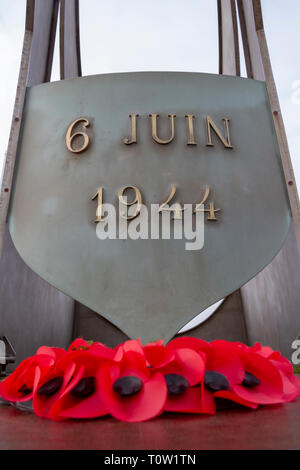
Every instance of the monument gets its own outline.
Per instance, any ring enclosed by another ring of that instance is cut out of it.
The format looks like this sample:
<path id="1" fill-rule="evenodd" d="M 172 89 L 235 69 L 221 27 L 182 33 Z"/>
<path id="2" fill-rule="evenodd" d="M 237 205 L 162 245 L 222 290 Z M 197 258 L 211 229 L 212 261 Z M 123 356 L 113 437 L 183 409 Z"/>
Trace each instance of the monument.
<path id="1" fill-rule="evenodd" d="M 139 337 L 146 342 L 161 337 L 168 342 L 192 318 L 223 297 L 224 302 L 214 316 L 189 333 L 209 340 L 220 338 L 251 343 L 260 341 L 280 350 L 288 357 L 298 333 L 300 296 L 297 281 L 300 271 L 300 206 L 264 32 L 260 1 L 232 0 L 218 0 L 220 75 L 161 72 L 117 74 L 81 77 L 78 0 L 47 1 L 28 0 L 24 41 L 18 88 L 0 198 L 0 231 L 2 247 L 0 301 L 3 334 L 7 335 L 16 349 L 18 362 L 34 352 L 41 343 L 64 346 L 77 336 L 100 340 L 112 346 L 127 338 Z M 201 213 L 204 243 L 196 249 L 186 250 L 183 239 L 166 239 L 162 236 L 131 238 L 104 239 L 99 234 L 105 221 L 103 205 L 111 202 L 127 232 L 141 215 L 141 207 L 157 206 L 158 221 L 169 211 L 171 226 L 186 219 L 189 203 L 193 220 Z M 60 53 L 61 81 L 49 84 L 59 10 L 60 14 Z M 248 79 L 240 78 L 238 15 L 241 29 Z M 27 325 L 16 329 L 17 324 Z"/>

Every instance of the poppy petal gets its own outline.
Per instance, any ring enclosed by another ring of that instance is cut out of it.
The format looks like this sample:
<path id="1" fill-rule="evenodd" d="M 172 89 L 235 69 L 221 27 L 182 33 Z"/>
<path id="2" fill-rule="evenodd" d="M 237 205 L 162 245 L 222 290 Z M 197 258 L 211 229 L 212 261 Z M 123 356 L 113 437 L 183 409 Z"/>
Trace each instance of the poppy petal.
<path id="1" fill-rule="evenodd" d="M 23 360 L 16 370 L 0 383 L 0 396 L 9 401 L 16 402 L 23 402 L 32 399 L 33 393 L 33 386 L 36 373 L 36 368 L 40 367 L 40 377 L 47 375 L 55 363 L 54 359 L 50 356 L 44 355 L 36 355 Z"/>
<path id="2" fill-rule="evenodd" d="M 191 349 L 175 349 L 174 352 L 174 361 L 168 363 L 163 367 L 155 369 L 160 372 L 164 375 L 171 374 L 176 374 L 181 375 L 186 378 L 186 379 L 191 387 L 199 383 L 202 379 L 204 374 L 205 368 L 205 364 L 203 358 L 195 351 Z"/>
<path id="3" fill-rule="evenodd" d="M 111 360 L 119 362 L 122 358 L 123 356 L 123 352 L 122 348 L 118 348 L 112 349 L 100 343 L 95 343 L 90 347 L 89 352 L 92 354 L 99 357 L 99 358 Z"/>
<path id="4" fill-rule="evenodd" d="M 136 340 L 129 340 L 125 342 L 118 346 L 121 347 L 124 351 L 125 352 L 134 352 L 138 353 L 144 357 L 144 351 L 139 338 Z"/>
<path id="5" fill-rule="evenodd" d="M 229 390 L 223 390 L 214 393 L 214 396 L 217 397 L 229 400 L 244 406 L 252 409 L 256 409 L 258 406 L 256 403 L 250 402 L 244 399 L 238 395 L 233 392 L 235 391 Z"/>
<path id="6" fill-rule="evenodd" d="M 286 374 L 280 369 L 279 368 L 279 372 L 281 376 L 283 384 L 283 398 L 285 402 L 289 402 L 292 401 L 299 396 L 300 396 L 300 379 L 294 375 L 292 374 Z"/>
<path id="7" fill-rule="evenodd" d="M 101 398 L 109 413 L 117 419 L 122 421 L 131 422 L 138 422 L 150 419 L 162 413 L 167 395 L 167 387 L 163 376 L 158 373 L 154 374 L 148 381 L 143 383 L 143 387 L 137 394 L 126 397 L 121 396 L 113 390 L 113 383 L 108 369 L 103 368 L 102 372 L 99 376 L 100 392 Z"/>
<path id="8" fill-rule="evenodd" d="M 36 415 L 42 417 L 48 417 L 50 409 L 56 401 L 62 394 L 65 388 L 70 381 L 76 369 L 76 364 L 72 361 L 67 367 L 64 373 L 60 371 L 55 371 L 49 376 L 48 376 L 43 380 L 44 384 L 56 377 L 63 376 L 62 386 L 51 396 L 40 394 L 38 392 L 42 385 L 39 383 L 39 388 L 35 390 L 33 397 L 33 408 Z"/>
<path id="9" fill-rule="evenodd" d="M 147 366 L 145 358 L 138 353 L 134 351 L 130 350 L 124 354 L 124 356 L 120 365 L 121 370 L 120 377 L 129 376 L 136 376 L 142 380 L 143 382 L 147 380 L 150 376 L 150 372 Z"/>
<path id="10" fill-rule="evenodd" d="M 214 345 L 209 350 L 206 357 L 206 370 L 211 371 L 218 372 L 225 376 L 230 384 L 238 384 L 242 382 L 245 375 L 245 369 L 242 362 L 238 356 L 228 349 Z"/>
<path id="11" fill-rule="evenodd" d="M 158 344 L 149 344 L 143 348 L 149 366 L 154 367 L 162 367 L 173 360 L 174 358 L 174 354 L 173 352 L 162 345 Z"/>
<path id="12" fill-rule="evenodd" d="M 59 399 L 55 402 L 50 411 L 50 418 L 56 420 L 72 418 L 79 419 L 83 419 L 100 417 L 106 415 L 107 412 L 99 394 L 99 378 L 97 375 L 95 382 L 95 391 L 89 396 L 81 399 L 74 396 L 70 393 L 72 389 L 74 389 L 76 385 L 82 377 L 82 372 L 73 380 Z"/>
<path id="13" fill-rule="evenodd" d="M 66 351 L 65 350 L 61 348 L 53 347 L 42 346 L 40 347 L 39 347 L 36 353 L 36 355 L 44 355 L 52 357 L 54 360 L 58 360 L 59 359 L 64 355 L 66 354 Z"/>
<path id="14" fill-rule="evenodd" d="M 215 402 L 212 394 L 207 393 L 207 391 L 203 391 L 198 387 L 190 387 L 181 395 L 172 395 L 168 394 L 164 410 L 170 412 L 174 412 L 206 414 L 215 414 L 216 411 Z"/>
<path id="15" fill-rule="evenodd" d="M 176 338 L 170 341 L 165 347 L 172 350 L 177 349 L 191 349 L 195 351 L 200 351 L 200 350 L 204 351 L 208 348 L 210 347 L 209 343 L 201 339 L 192 337 L 182 337 Z"/>
<path id="16" fill-rule="evenodd" d="M 252 374 L 259 379 L 261 385 L 251 388 L 246 387 L 237 384 L 232 386 L 232 390 L 243 399 L 250 402 L 260 404 L 270 404 L 281 403 L 284 401 L 283 394 L 283 382 L 279 370 L 271 362 L 271 361 L 259 354 L 250 352 L 250 353 L 244 352 L 241 357 L 246 371 Z"/>

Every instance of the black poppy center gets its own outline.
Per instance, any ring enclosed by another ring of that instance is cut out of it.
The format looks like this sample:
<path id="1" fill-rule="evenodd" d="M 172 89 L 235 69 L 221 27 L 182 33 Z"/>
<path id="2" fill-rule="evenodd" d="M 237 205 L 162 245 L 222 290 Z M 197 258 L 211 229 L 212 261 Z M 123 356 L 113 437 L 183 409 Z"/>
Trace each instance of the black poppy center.
<path id="1" fill-rule="evenodd" d="M 70 393 L 74 396 L 80 398 L 85 398 L 91 395 L 95 392 L 96 387 L 95 386 L 95 378 L 93 377 L 88 377 L 81 379 L 77 384 L 71 391 Z"/>
<path id="2" fill-rule="evenodd" d="M 114 382 L 113 386 L 113 390 L 117 393 L 122 396 L 129 396 L 133 395 L 137 393 L 141 390 L 142 386 L 142 382 L 139 377 L 133 376 L 126 376 L 120 378 Z"/>
<path id="3" fill-rule="evenodd" d="M 184 376 L 177 374 L 166 374 L 164 377 L 166 381 L 168 392 L 171 395 L 180 395 L 184 393 L 186 391 L 189 386 L 188 382 Z"/>
<path id="4" fill-rule="evenodd" d="M 53 395 L 60 389 L 63 383 L 63 377 L 55 377 L 44 384 L 39 388 L 38 393 L 40 395 L 52 396 Z"/>
<path id="5" fill-rule="evenodd" d="M 26 386 L 28 385 L 24 384 L 19 388 L 18 392 L 24 394 L 24 395 L 28 395 L 28 394 L 32 393 L 32 388 Z"/>
<path id="6" fill-rule="evenodd" d="M 227 378 L 222 374 L 218 372 L 214 371 L 206 371 L 205 374 L 204 383 L 207 388 L 214 392 L 220 391 L 223 390 L 228 390 L 229 388 L 229 384 Z"/>
<path id="7" fill-rule="evenodd" d="M 252 388 L 256 386 L 260 385 L 261 382 L 260 381 L 257 377 L 250 373 L 246 371 L 245 374 L 244 381 L 243 379 L 242 385 L 246 386 L 244 387 Z"/>

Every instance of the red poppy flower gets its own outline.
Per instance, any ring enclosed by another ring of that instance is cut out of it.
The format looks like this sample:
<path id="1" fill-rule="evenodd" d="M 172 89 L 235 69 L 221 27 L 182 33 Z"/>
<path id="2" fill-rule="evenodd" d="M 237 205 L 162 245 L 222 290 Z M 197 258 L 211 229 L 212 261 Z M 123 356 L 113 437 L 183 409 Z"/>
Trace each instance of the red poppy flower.
<path id="1" fill-rule="evenodd" d="M 230 380 L 229 387 L 219 390 L 214 393 L 215 397 L 225 398 L 251 408 L 255 408 L 260 404 L 275 404 L 283 402 L 283 387 L 281 378 L 277 369 L 267 360 L 261 356 L 253 352 L 252 348 L 238 342 L 229 342 L 221 340 L 216 340 L 209 344 L 213 348 L 220 349 L 220 351 L 226 351 L 241 362 L 244 369 L 243 376 L 236 377 L 234 381 Z"/>
<path id="2" fill-rule="evenodd" d="M 97 347 L 86 349 L 81 348 L 70 351 L 58 361 L 55 368 L 43 381 L 39 383 L 39 388 L 34 392 L 33 404 L 34 410 L 38 416 L 49 417 L 57 420 L 71 418 L 89 418 L 101 416 L 107 413 L 102 403 L 98 393 L 98 373 L 101 365 L 105 362 L 111 360 L 115 357 L 120 360 L 120 353 L 109 349 L 102 345 L 98 344 Z"/>
<path id="3" fill-rule="evenodd" d="M 42 379 L 54 368 L 58 359 L 67 353 L 62 349 L 58 348 L 40 347 L 35 355 L 26 359 L 17 367 L 13 373 L 0 383 L 0 396 L 9 401 L 16 402 L 24 402 L 32 399 L 34 391 L 34 386 L 38 386 L 38 381 Z"/>
<path id="4" fill-rule="evenodd" d="M 166 347 L 175 350 L 181 347 L 188 347 L 199 353 L 205 360 L 205 372 L 204 379 L 201 384 L 201 393 L 205 404 L 204 411 L 211 414 L 215 413 L 215 405 L 213 397 L 221 396 L 226 399 L 233 400 L 239 403 L 256 409 L 257 405 L 248 402 L 236 396 L 231 389 L 231 385 L 239 383 L 243 380 L 245 372 L 244 368 L 237 354 L 237 349 L 240 343 L 231 343 L 224 341 L 220 341 L 209 343 L 203 340 L 197 338 L 181 337 L 170 342 Z M 195 395 L 195 391 L 189 393 Z"/>
<path id="5" fill-rule="evenodd" d="M 135 422 L 144 421 L 152 418 L 162 413 L 167 394 L 167 387 L 164 377 L 159 373 L 151 374 L 143 355 L 131 349 L 131 343 L 128 351 L 125 345 L 125 349 L 124 355 L 121 361 L 112 365 L 105 364 L 99 374 L 99 388 L 101 398 L 109 413 L 116 418 L 122 421 Z M 133 348 L 136 349 L 136 343 Z"/>
<path id="6" fill-rule="evenodd" d="M 198 338 L 181 337 L 172 341 L 167 346 L 175 351 L 179 347 L 183 345 L 192 349 L 198 353 L 205 361 L 205 373 L 211 373 L 215 373 L 215 379 L 219 373 L 219 379 L 228 382 L 228 385 L 239 383 L 243 380 L 245 371 L 241 361 L 234 347 L 230 348 L 230 343 L 226 342 L 226 346 L 222 344 L 217 344 L 217 342 L 208 343 Z M 207 383 L 209 379 L 209 374 L 207 376 Z M 212 374 L 210 374 L 212 381 Z"/>
<path id="7" fill-rule="evenodd" d="M 164 407 L 165 411 L 193 413 L 204 413 L 215 414 L 215 406 L 213 398 L 209 396 L 200 384 L 203 380 L 205 368 L 205 363 L 203 357 L 194 350 L 189 348 L 180 346 L 186 346 L 186 343 L 181 343 L 175 346 L 173 341 L 170 348 L 169 344 L 165 348 L 161 345 L 151 345 L 144 348 L 147 360 L 150 362 L 152 372 L 160 372 L 164 377 L 167 385 L 168 393 L 166 402 Z"/>
<path id="8" fill-rule="evenodd" d="M 275 351 L 271 348 L 267 346 L 262 346 L 258 343 L 256 343 L 251 350 L 268 359 L 278 370 L 281 376 L 283 384 L 283 398 L 286 403 L 293 400 L 300 395 L 300 379 L 294 375 L 293 371 L 293 367 L 291 363 L 284 357 L 283 357 L 279 351 Z"/>
<path id="9" fill-rule="evenodd" d="M 212 342 L 206 352 L 206 368 L 204 380 L 204 387 L 213 394 L 215 398 L 221 398 L 232 401 L 244 406 L 251 408 L 257 408 L 257 404 L 244 399 L 236 394 L 234 390 L 234 386 L 243 382 L 245 375 L 245 368 L 236 351 L 237 345 L 229 346 L 231 343 L 224 344 L 215 342 Z"/>
<path id="10" fill-rule="evenodd" d="M 231 386 L 242 382 L 245 374 L 245 370 L 239 356 L 240 343 L 232 343 L 225 341 L 214 341 L 210 343 L 197 338 L 182 337 L 172 341 L 167 346 L 173 349 L 183 345 L 191 347 L 205 358 L 205 375 L 201 388 L 203 395 L 205 394 L 208 411 L 212 413 L 214 405 L 212 405 L 212 397 L 221 397 L 225 399 L 231 400 L 248 407 L 256 409 L 257 405 L 244 400 L 233 392 Z"/>
<path id="11" fill-rule="evenodd" d="M 284 402 L 283 393 L 283 383 L 278 369 L 267 359 L 255 353 L 243 351 L 240 355 L 242 361 L 245 369 L 245 375 L 244 379 L 240 384 L 236 384 L 231 387 L 231 390 L 238 398 L 254 404 L 260 404 L 264 405 L 269 404 L 276 404 Z"/>
<path id="12" fill-rule="evenodd" d="M 40 417 L 49 417 L 49 412 L 51 407 L 61 394 L 62 392 L 70 381 L 76 369 L 76 366 L 74 362 L 72 362 L 65 367 L 63 367 L 58 364 L 47 376 L 40 380 L 34 388 L 33 395 L 33 408 L 36 415 Z M 39 370 L 37 367 L 37 374 Z"/>
<path id="13" fill-rule="evenodd" d="M 168 395 L 166 403 L 164 407 L 165 411 L 174 411 L 192 413 L 206 413 L 215 414 L 215 408 L 214 402 L 210 395 L 201 391 L 200 387 L 191 388 L 196 384 L 199 384 L 203 375 L 204 369 L 203 359 L 197 354 L 181 343 L 178 347 L 174 347 L 174 351 L 170 348 L 164 346 L 162 340 L 150 343 L 143 347 L 147 365 L 153 374 L 159 372 L 163 374 L 168 387 Z M 140 352 L 139 346 L 135 346 L 135 350 Z M 171 343 L 176 343 L 176 339 Z"/>
<path id="14" fill-rule="evenodd" d="M 62 386 L 61 392 L 50 405 L 48 417 L 55 420 L 62 420 L 70 418 L 93 418 L 103 416 L 107 414 L 106 408 L 103 403 L 99 391 L 99 372 L 103 363 L 97 356 L 89 355 L 85 361 L 74 361 L 75 369 L 69 382 L 66 381 Z"/>
<path id="15" fill-rule="evenodd" d="M 258 343 L 251 347 L 239 342 L 232 342 L 217 340 L 210 343 L 197 338 L 179 337 L 164 346 L 162 339 L 142 347 L 140 339 L 127 341 L 114 348 L 109 348 L 99 342 L 88 342 L 78 338 L 71 344 L 67 352 L 63 349 L 43 347 L 39 348 L 36 354 L 22 362 L 12 374 L 0 384 L 0 395 L 10 401 L 24 401 L 33 398 L 34 411 L 39 416 L 59 420 L 71 418 L 92 418 L 110 414 L 119 420 L 128 421 L 144 421 L 161 414 L 164 410 L 174 412 L 214 414 L 216 410 L 215 399 L 222 398 L 256 409 L 259 404 L 272 404 L 290 401 L 300 395 L 300 380 L 294 375 L 291 363 L 277 351 Z"/>

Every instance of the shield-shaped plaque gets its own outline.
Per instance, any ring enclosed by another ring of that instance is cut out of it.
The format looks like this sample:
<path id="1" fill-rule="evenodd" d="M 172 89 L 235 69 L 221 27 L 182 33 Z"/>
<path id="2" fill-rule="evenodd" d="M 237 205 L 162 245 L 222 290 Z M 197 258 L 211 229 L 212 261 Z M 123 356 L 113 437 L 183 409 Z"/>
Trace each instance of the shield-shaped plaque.
<path id="1" fill-rule="evenodd" d="M 92 76 L 36 86 L 29 89 L 27 93 L 14 189 L 9 220 L 10 231 L 17 250 L 28 265 L 48 282 L 105 317 L 131 337 L 140 337 L 145 341 L 161 338 L 168 340 L 188 321 L 212 304 L 245 284 L 269 263 L 282 246 L 289 229 L 290 213 L 279 152 L 265 85 L 261 82 L 240 78 L 205 74 L 148 72 Z M 176 203 L 178 220 L 184 217 L 183 204 L 192 204 L 193 210 L 204 210 L 204 244 L 201 250 L 187 250 L 185 239 L 98 239 L 95 228 L 102 223 L 101 203 L 112 203 L 119 212 L 118 203 L 127 192 L 137 203 L 141 202 L 150 210 L 151 204 L 158 204 L 162 210 L 168 200 Z"/>

